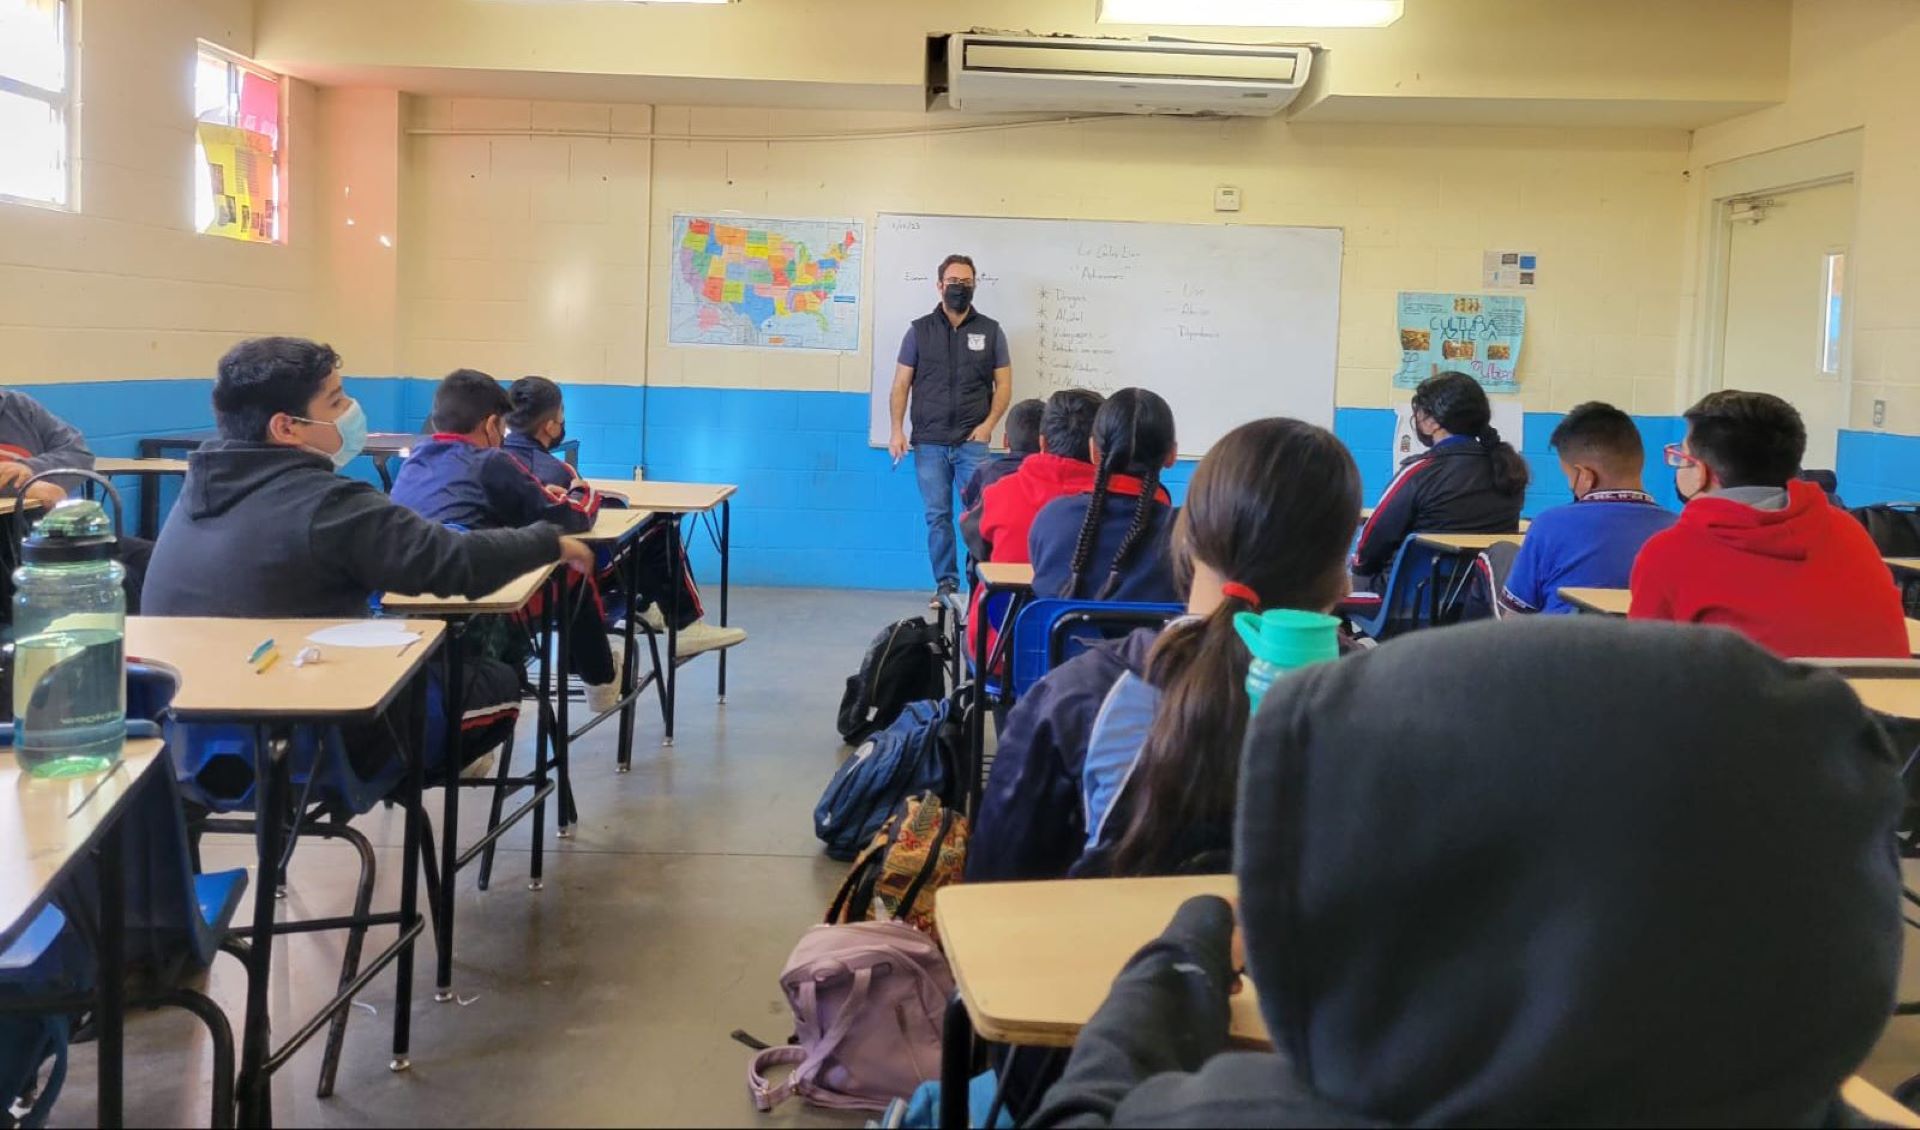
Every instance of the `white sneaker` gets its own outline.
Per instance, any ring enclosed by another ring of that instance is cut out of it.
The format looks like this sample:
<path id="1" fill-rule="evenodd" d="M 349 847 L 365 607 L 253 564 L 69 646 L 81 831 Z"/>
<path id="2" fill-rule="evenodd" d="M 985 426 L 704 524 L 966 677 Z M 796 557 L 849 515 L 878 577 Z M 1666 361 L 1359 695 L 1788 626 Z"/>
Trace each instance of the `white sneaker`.
<path id="1" fill-rule="evenodd" d="M 641 616 L 641 621 L 654 632 L 664 634 L 667 629 L 664 617 L 657 604 L 648 606 Z"/>
<path id="2" fill-rule="evenodd" d="M 735 647 L 747 639 L 746 630 L 736 627 L 720 627 L 708 624 L 704 621 L 698 621 L 677 633 L 676 658 L 685 659 L 707 652 Z"/>
<path id="3" fill-rule="evenodd" d="M 621 648 L 615 648 L 613 652 L 614 677 L 610 682 L 602 685 L 588 684 L 586 688 L 586 699 L 589 709 L 593 715 L 597 716 L 615 708 L 620 702 L 624 656 Z"/>
<path id="4" fill-rule="evenodd" d="M 485 779 L 492 776 L 496 762 L 496 750 L 490 749 L 463 767 L 460 774 L 461 778 L 466 780 Z"/>

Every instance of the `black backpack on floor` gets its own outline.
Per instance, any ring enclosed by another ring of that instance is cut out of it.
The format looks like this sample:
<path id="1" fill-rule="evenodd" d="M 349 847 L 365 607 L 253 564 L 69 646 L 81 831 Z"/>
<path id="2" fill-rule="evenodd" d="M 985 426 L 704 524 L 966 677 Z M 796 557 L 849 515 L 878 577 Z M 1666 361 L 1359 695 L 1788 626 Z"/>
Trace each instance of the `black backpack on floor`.
<path id="1" fill-rule="evenodd" d="M 910 618 L 892 624 L 876 636 L 865 653 L 857 674 L 849 677 L 837 717 L 838 733 L 848 744 L 857 745 L 892 723 L 909 703 L 946 698 L 946 684 L 944 663 L 945 645 L 937 626 L 923 618 Z"/>

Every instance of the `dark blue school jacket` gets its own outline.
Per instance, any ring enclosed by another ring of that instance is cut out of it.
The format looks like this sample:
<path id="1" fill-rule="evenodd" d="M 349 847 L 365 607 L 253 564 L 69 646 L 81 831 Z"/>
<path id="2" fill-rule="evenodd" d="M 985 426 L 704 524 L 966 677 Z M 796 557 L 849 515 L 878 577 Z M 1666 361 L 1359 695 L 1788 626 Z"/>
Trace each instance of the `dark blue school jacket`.
<path id="1" fill-rule="evenodd" d="M 597 501 L 586 488 L 570 493 L 552 491 L 520 460 L 504 449 L 479 447 L 457 436 L 438 435 L 415 449 L 395 477 L 392 500 L 429 519 L 474 530 L 516 528 L 546 520 L 568 533 L 580 533 L 591 527 Z"/>
<path id="2" fill-rule="evenodd" d="M 1124 639 L 1097 644 L 1048 673 L 1014 705 L 999 744 L 969 841 L 964 877 L 969 882 L 1063 879 L 1085 850 L 1087 835 L 1082 783 L 1089 739 L 1102 704 L 1122 675 L 1130 671 L 1142 677 L 1159 629 L 1140 629 Z"/>
<path id="3" fill-rule="evenodd" d="M 1171 556 L 1171 536 L 1176 511 L 1161 497 L 1152 503 L 1150 523 L 1119 572 L 1117 587 L 1102 595 L 1137 507 L 1138 495 L 1113 493 L 1106 496 L 1101 519 L 1075 599 L 1184 604 L 1184 597 L 1175 586 Z M 1072 560 L 1092 497 L 1089 493 L 1055 499 L 1040 510 L 1029 532 L 1030 558 L 1034 568 L 1033 594 L 1040 599 L 1064 595 L 1072 574 Z"/>
<path id="4" fill-rule="evenodd" d="M 545 485 L 571 490 L 579 477 L 573 467 L 547 450 L 528 435 L 509 431 L 504 443 L 504 449 L 513 455 Z"/>

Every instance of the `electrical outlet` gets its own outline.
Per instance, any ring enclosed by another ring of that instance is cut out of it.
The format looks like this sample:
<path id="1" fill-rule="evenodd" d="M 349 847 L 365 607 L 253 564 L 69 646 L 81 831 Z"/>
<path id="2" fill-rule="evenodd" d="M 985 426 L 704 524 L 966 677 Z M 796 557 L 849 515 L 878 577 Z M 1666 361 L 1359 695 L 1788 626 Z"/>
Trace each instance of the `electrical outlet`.
<path id="1" fill-rule="evenodd" d="M 1223 185 L 1216 187 L 1214 194 L 1214 211 L 1219 212 L 1238 212 L 1241 207 L 1241 196 L 1240 189 L 1235 186 Z"/>
<path id="2" fill-rule="evenodd" d="M 1873 403 L 1872 423 L 1876 427 L 1884 427 L 1886 422 L 1886 400 L 1876 399 Z"/>

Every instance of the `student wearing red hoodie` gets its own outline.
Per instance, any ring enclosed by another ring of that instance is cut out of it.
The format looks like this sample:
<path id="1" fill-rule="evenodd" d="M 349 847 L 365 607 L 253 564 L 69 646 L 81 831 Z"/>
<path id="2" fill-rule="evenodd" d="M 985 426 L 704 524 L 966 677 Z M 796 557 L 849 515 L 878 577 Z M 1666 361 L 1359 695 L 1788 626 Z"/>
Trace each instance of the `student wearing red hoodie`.
<path id="1" fill-rule="evenodd" d="M 1689 429 L 1685 442 L 1666 448 L 1678 492 L 1686 504 L 1675 526 L 1650 538 L 1634 564 L 1630 618 L 1721 625 L 1737 629 L 1784 658 L 1908 658 L 1910 651 L 1901 597 L 1867 530 L 1847 513 L 1832 506 L 1818 486 L 1796 480 L 1807 440 L 1801 416 L 1790 404 L 1771 394 L 1727 390 L 1710 394 L 1686 413 Z"/>
<path id="2" fill-rule="evenodd" d="M 1042 413 L 1038 453 L 1028 456 L 1017 470 L 982 490 L 979 504 L 963 516 L 960 531 L 975 562 L 1030 563 L 1029 534 L 1035 517 L 1051 501 L 1092 491 L 1097 477 L 1090 448 L 1094 422 L 1105 398 L 1084 389 L 1066 389 L 1051 394 Z M 1142 489 L 1137 477 L 1113 476 L 1109 490 L 1136 497 Z M 978 624 L 980 590 L 976 589 L 969 626 Z"/>

